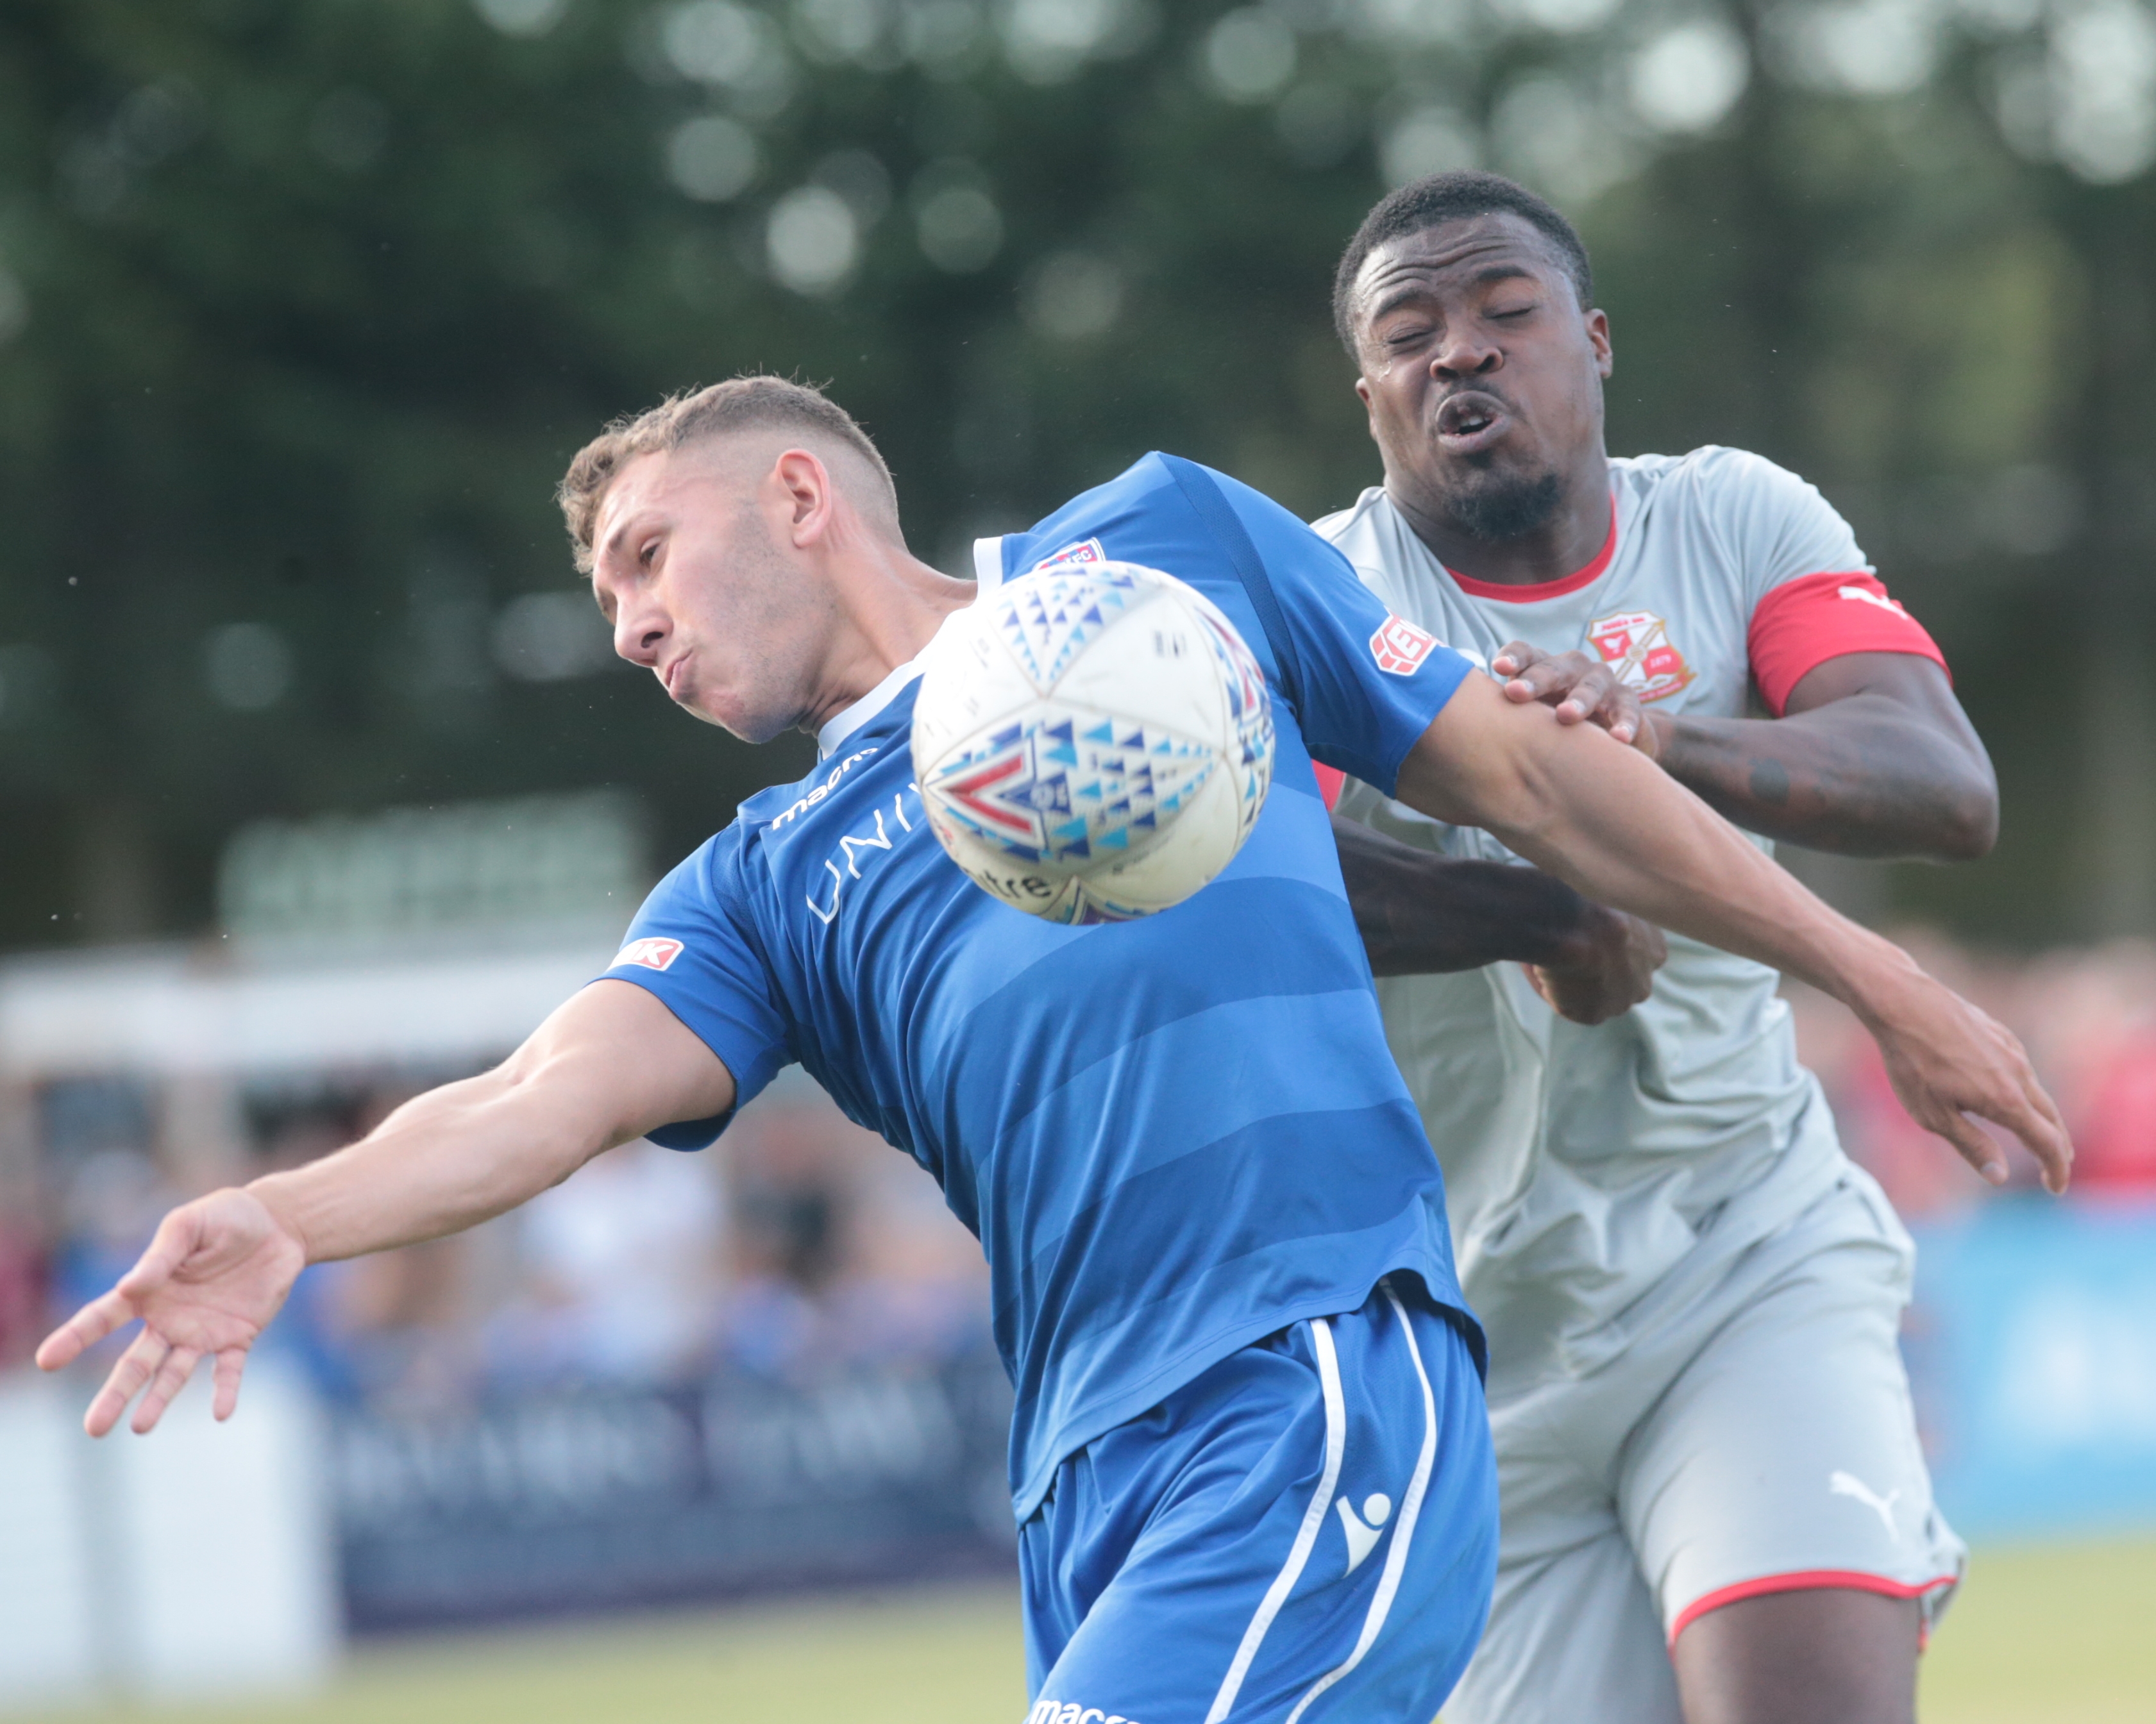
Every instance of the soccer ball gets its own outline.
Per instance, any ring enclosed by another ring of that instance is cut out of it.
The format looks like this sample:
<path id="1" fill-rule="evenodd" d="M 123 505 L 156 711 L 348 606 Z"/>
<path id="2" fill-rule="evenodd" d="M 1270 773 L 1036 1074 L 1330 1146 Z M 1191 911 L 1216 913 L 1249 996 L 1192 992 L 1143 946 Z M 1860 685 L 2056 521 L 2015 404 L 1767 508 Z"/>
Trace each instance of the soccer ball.
<path id="1" fill-rule="evenodd" d="M 934 834 L 966 875 L 1004 904 L 1059 923 L 1080 924 L 1134 919 L 1189 898 L 1229 863 L 1255 825 L 1270 787 L 1274 743 L 1270 696 L 1260 669 L 1233 625 L 1204 595 L 1167 573 L 1127 562 L 1073 561 L 1050 564 L 1007 583 L 947 622 L 931 647 L 916 698 L 911 742 L 918 788 Z"/>

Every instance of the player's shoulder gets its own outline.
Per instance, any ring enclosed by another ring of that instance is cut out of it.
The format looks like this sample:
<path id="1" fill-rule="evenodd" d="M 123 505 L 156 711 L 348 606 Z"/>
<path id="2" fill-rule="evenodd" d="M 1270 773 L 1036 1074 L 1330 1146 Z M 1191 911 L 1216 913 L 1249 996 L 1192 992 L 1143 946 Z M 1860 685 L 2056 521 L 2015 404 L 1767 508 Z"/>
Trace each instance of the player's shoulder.
<path id="1" fill-rule="evenodd" d="M 1194 569 L 1217 563 L 1222 574 L 1234 556 L 1237 526 L 1270 567 L 1295 562 L 1294 552 L 1315 547 L 1330 556 L 1304 521 L 1275 500 L 1232 475 L 1181 456 L 1158 450 L 1149 452 L 1111 480 L 1079 495 L 1017 538 L 1011 572 L 1053 561 L 1125 557 L 1138 561 L 1202 551 Z M 1203 585 L 1204 575 L 1172 561 L 1163 564 Z"/>
<path id="2" fill-rule="evenodd" d="M 1317 517 L 1311 524 L 1313 531 L 1335 546 L 1343 546 L 1370 536 L 1378 525 L 1386 505 L 1386 495 L 1381 485 L 1365 489 L 1351 506 Z"/>
<path id="3" fill-rule="evenodd" d="M 1075 546 L 1158 515 L 1164 505 L 1173 505 L 1175 480 L 1166 455 L 1156 450 L 1142 456 L 1114 477 L 1079 493 L 1022 533 L 1014 536 L 1025 552 L 1037 557 L 1053 557 L 1056 547 L 1068 541 Z"/>
<path id="4" fill-rule="evenodd" d="M 1642 501 L 1666 498 L 1712 510 L 1743 510 L 1767 502 L 1784 502 L 1820 496 L 1815 488 L 1794 472 L 1751 450 L 1708 444 L 1679 455 L 1642 454 L 1613 458 L 1610 464 L 1614 481 Z"/>

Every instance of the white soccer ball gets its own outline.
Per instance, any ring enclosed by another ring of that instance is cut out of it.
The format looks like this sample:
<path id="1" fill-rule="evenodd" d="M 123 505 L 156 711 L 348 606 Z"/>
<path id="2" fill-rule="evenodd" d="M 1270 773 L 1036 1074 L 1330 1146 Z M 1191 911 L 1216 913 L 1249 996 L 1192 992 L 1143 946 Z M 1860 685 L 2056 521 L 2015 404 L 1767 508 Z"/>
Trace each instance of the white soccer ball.
<path id="1" fill-rule="evenodd" d="M 1270 784 L 1274 739 L 1269 692 L 1257 663 L 1232 624 L 1209 599 L 1173 576 L 1131 563 L 1075 561 L 1052 564 L 1008 582 L 947 622 L 930 649 L 913 709 L 911 747 L 918 788 L 934 834 L 963 871 L 1001 902 L 1055 921 L 1075 924 L 1127 920 L 1165 910 L 1194 894 L 1230 862 L 1255 825 Z"/>

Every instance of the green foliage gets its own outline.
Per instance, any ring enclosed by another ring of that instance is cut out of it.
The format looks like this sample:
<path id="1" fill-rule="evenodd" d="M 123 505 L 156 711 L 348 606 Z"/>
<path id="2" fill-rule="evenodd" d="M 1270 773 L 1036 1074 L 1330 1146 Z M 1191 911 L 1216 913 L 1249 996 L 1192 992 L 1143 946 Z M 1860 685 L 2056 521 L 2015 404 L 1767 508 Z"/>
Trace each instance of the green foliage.
<path id="1" fill-rule="evenodd" d="M 1837 90 L 1741 8 L 1719 28 L 1750 82 L 1724 115 L 1651 118 L 1644 66 L 1672 26 L 1655 5 L 1517 1 L 1502 17 L 1399 0 L 1296 0 L 1267 10 L 1115 0 L 19 0 L 0 25 L 0 946 L 200 928 L 218 846 L 246 818 L 610 783 L 637 789 L 656 813 L 667 859 L 724 821 L 741 794 L 801 769 L 802 744 L 752 752 L 680 720 L 646 682 L 567 656 L 535 680 L 511 621 L 518 596 L 573 586 L 549 493 L 569 454 L 603 422 L 678 387 L 752 367 L 826 380 L 887 448 L 917 552 L 955 567 L 970 535 L 1019 524 L 1156 445 L 1221 464 L 1308 514 L 1343 503 L 1378 475 L 1324 305 L 1332 259 L 1386 179 L 1469 147 L 1554 192 L 1583 218 L 1619 334 L 1613 448 L 1743 442 L 1804 469 L 1851 512 L 1890 579 L 1945 639 L 2009 776 L 2005 860 L 1904 897 L 2030 938 L 2061 931 L 2066 818 L 2023 837 L 2015 798 L 2052 793 L 2076 717 L 2030 689 L 2063 662 L 2098 561 L 2115 606 L 2147 553 L 2148 356 L 2134 322 L 2149 244 L 2148 177 L 2099 187 L 2006 147 L 1993 92 L 2043 44 L 2034 24 L 1943 38 L 1936 74 L 1900 95 Z"/>

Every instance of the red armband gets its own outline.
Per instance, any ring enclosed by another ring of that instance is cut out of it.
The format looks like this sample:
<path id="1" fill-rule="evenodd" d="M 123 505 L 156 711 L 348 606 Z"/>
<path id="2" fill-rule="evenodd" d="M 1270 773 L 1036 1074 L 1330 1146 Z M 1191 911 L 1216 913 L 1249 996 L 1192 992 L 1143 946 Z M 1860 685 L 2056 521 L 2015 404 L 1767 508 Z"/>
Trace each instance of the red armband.
<path id="1" fill-rule="evenodd" d="M 1321 794 L 1328 813 L 1336 808 L 1342 793 L 1346 775 L 1340 770 L 1313 761 L 1313 766 Z"/>
<path id="2" fill-rule="evenodd" d="M 1876 576 L 1862 572 L 1823 572 L 1798 577 L 1774 588 L 1760 601 L 1751 618 L 1747 644 L 1752 671 L 1767 707 L 1777 718 L 1783 715 L 1790 693 L 1809 671 L 1830 659 L 1855 653 L 1882 652 L 1910 654 L 1928 658 L 1947 670 L 1943 655 L 1928 632 L 1892 598 Z"/>

